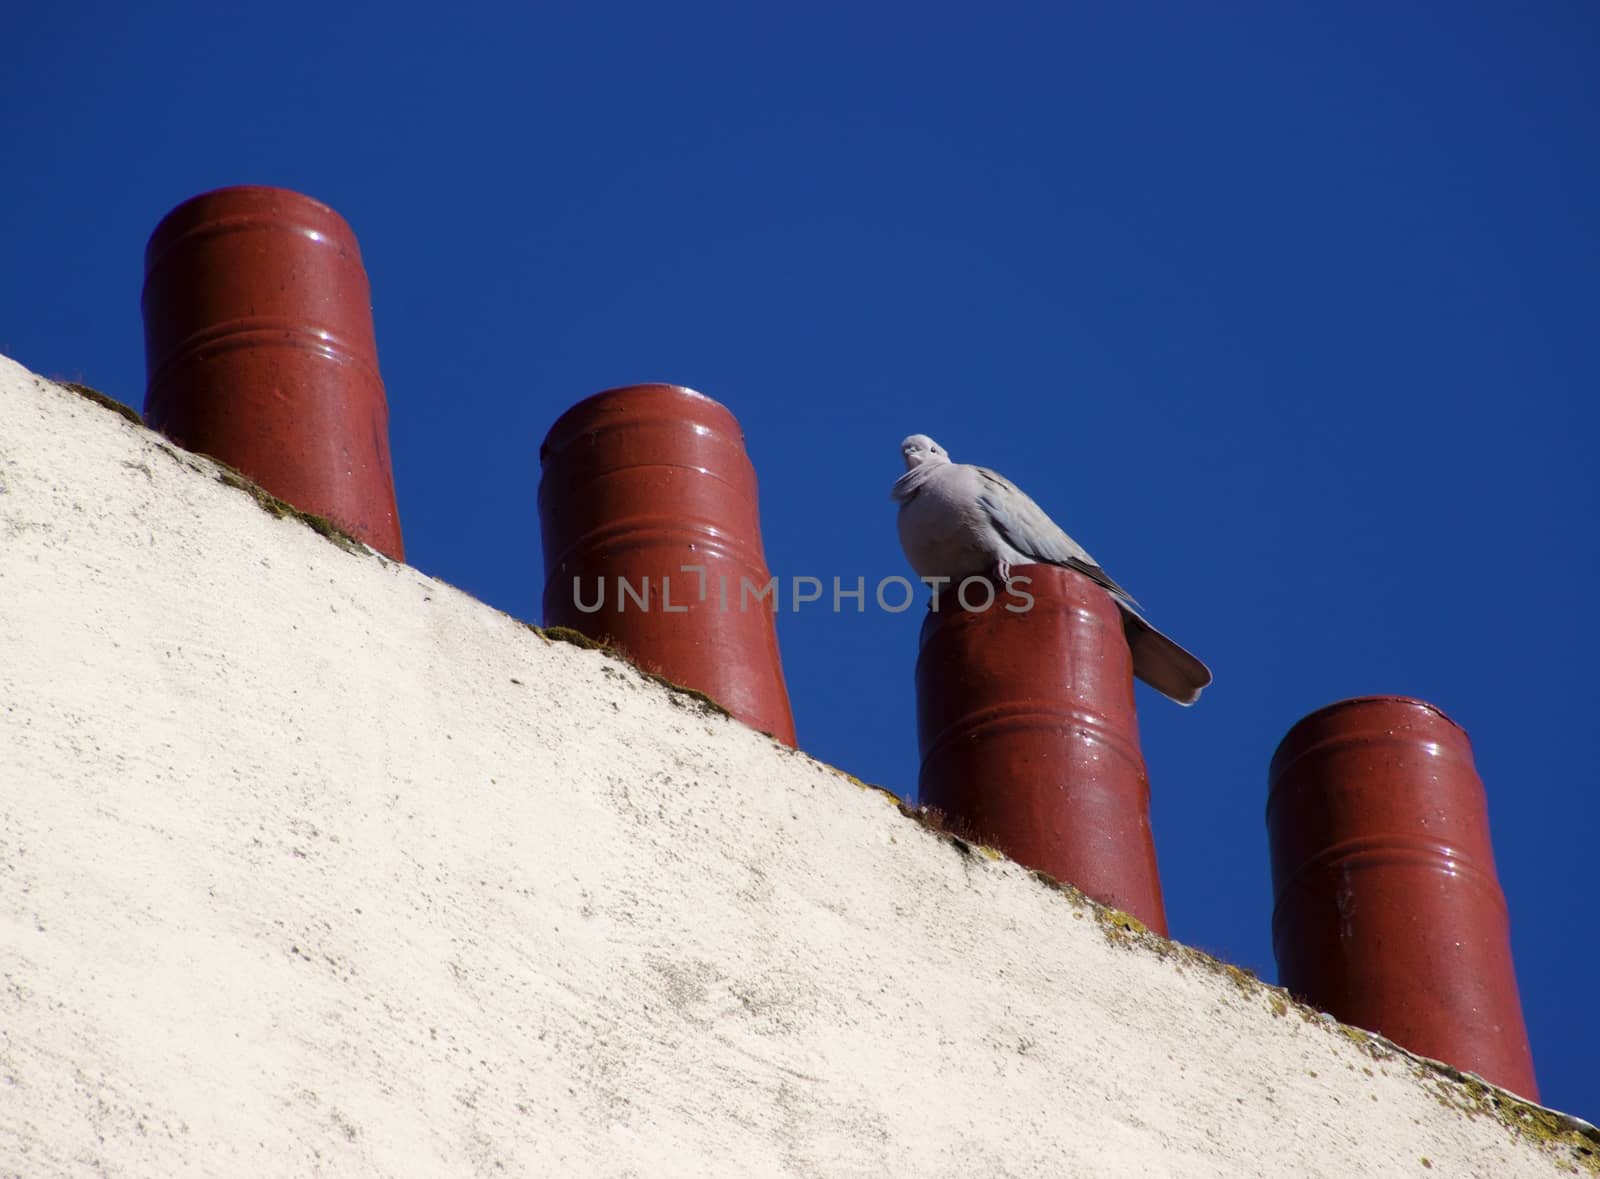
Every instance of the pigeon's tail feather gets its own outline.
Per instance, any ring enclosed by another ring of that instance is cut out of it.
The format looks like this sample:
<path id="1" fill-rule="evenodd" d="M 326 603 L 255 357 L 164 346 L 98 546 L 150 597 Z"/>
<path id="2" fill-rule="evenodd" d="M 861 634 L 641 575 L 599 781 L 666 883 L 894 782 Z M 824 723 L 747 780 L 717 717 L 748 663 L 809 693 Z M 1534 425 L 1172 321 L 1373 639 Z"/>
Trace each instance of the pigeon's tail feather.
<path id="1" fill-rule="evenodd" d="M 1138 614 L 1125 608 L 1122 612 L 1125 635 L 1130 649 L 1134 674 L 1157 691 L 1182 705 L 1191 705 L 1197 701 L 1203 689 L 1212 682 L 1212 676 L 1207 666 L 1181 646 L 1153 627 Z"/>

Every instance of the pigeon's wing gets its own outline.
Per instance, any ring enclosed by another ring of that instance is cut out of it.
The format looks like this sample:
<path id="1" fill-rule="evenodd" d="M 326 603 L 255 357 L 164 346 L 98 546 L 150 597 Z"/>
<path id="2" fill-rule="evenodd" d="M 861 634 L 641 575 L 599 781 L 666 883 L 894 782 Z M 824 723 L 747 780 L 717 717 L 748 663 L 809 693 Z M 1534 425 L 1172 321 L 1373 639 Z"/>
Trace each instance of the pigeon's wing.
<path id="1" fill-rule="evenodd" d="M 1039 562 L 1055 564 L 1080 572 L 1128 604 L 1137 607 L 1137 602 L 1099 566 L 1087 552 L 1069 536 L 1028 496 L 1003 476 L 987 468 L 974 467 L 979 477 L 978 503 L 998 534 L 1013 548 Z"/>

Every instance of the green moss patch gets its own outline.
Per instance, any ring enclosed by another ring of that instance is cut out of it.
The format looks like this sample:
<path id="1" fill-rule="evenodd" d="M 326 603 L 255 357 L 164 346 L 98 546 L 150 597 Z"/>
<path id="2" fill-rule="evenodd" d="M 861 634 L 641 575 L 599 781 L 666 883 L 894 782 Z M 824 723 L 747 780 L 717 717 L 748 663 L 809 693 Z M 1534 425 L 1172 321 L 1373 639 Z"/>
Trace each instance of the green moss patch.
<path id="1" fill-rule="evenodd" d="M 1488 1084 L 1473 1074 L 1467 1074 L 1439 1062 L 1412 1057 L 1413 1072 L 1429 1086 L 1436 1100 L 1443 1106 L 1471 1118 L 1490 1117 L 1506 1127 L 1515 1138 L 1533 1143 L 1567 1161 L 1577 1173 L 1600 1175 L 1600 1131 L 1588 1123 L 1526 1101 Z"/>
<path id="2" fill-rule="evenodd" d="M 276 518 L 288 518 L 297 520 L 347 552 L 363 554 L 368 550 L 361 542 L 329 520 L 313 513 L 303 511 L 278 498 L 235 468 L 213 456 L 201 456 L 217 466 L 216 480 L 224 485 L 241 490 L 252 497 L 260 508 Z"/>
<path id="3" fill-rule="evenodd" d="M 523 623 L 527 628 L 547 642 L 563 642 L 584 649 L 610 651 L 609 645 L 567 627 L 540 627 L 531 623 Z"/>
<path id="4" fill-rule="evenodd" d="M 143 418 L 135 409 L 91 387 L 77 382 L 65 381 L 53 381 L 58 386 L 117 413 L 137 425 L 144 426 Z"/>
<path id="5" fill-rule="evenodd" d="M 658 672 L 642 666 L 621 650 L 607 643 L 567 627 L 541 627 L 525 622 L 526 627 L 548 642 L 563 642 L 588 650 L 596 650 L 625 665 L 645 679 L 668 689 L 671 701 L 681 707 L 688 707 L 705 715 L 734 719 L 729 710 L 703 691 L 677 683 Z"/>

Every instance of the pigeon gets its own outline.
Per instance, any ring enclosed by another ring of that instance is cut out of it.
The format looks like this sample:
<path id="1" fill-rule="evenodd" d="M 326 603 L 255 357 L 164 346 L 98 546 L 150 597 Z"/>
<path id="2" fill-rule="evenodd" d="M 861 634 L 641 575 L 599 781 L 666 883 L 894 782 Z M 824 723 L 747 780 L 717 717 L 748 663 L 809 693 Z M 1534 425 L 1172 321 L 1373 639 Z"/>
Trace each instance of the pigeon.
<path id="1" fill-rule="evenodd" d="M 1047 563 L 1077 571 L 1107 591 L 1120 609 L 1135 675 L 1157 691 L 1182 705 L 1192 705 L 1213 677 L 1204 663 L 1148 623 L 1139 611 L 1139 604 L 1029 497 L 1005 477 L 984 467 L 954 463 L 944 448 L 926 435 L 914 434 L 900 444 L 907 470 L 892 486 L 890 497 L 899 503 L 898 524 L 900 540 L 907 559 L 920 578 L 958 580 L 974 574 L 993 574 L 1002 586 L 1009 581 L 1012 565 Z"/>

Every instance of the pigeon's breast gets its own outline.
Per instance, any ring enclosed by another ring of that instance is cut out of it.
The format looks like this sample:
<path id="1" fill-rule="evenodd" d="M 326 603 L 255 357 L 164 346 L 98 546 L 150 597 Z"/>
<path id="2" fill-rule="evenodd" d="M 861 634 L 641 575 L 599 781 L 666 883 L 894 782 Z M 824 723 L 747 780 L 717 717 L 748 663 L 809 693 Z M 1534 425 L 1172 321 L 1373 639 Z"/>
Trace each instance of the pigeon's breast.
<path id="1" fill-rule="evenodd" d="M 898 530 L 903 551 L 914 571 L 922 578 L 960 578 L 970 574 L 986 572 L 997 560 L 990 529 L 968 512 L 961 511 L 931 489 L 926 489 L 901 505 L 898 516 Z"/>

